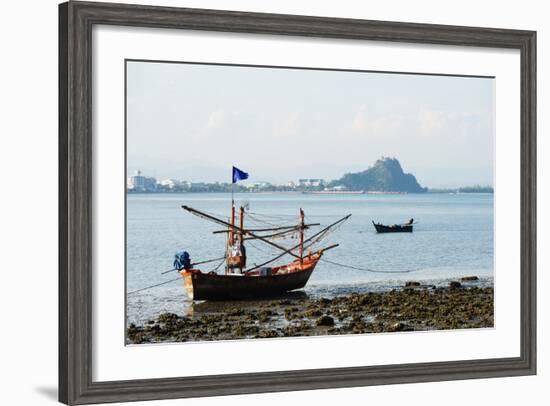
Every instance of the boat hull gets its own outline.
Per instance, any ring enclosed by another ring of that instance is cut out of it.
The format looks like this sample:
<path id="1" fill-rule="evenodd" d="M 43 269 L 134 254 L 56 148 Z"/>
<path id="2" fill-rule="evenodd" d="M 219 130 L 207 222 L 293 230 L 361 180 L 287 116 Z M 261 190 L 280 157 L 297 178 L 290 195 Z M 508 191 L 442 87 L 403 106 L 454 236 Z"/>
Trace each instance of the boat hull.
<path id="1" fill-rule="evenodd" d="M 315 263 L 303 270 L 285 274 L 265 276 L 220 275 L 216 274 L 207 274 L 199 272 L 186 272 L 182 274 L 188 295 L 193 300 L 232 300 L 256 298 L 275 296 L 290 291 L 303 288 L 307 283 L 315 267 Z"/>

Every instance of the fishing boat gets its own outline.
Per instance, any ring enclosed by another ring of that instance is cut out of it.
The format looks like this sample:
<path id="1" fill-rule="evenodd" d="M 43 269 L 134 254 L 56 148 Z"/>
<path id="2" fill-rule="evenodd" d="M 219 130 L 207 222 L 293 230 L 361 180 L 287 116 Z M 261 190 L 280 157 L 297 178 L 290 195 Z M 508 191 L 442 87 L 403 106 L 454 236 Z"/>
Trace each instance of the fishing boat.
<path id="1" fill-rule="evenodd" d="M 384 233 L 407 232 L 413 232 L 414 219 L 410 219 L 407 223 L 390 225 L 384 225 L 380 223 L 375 223 L 373 220 L 372 222 L 375 228 L 378 233 Z"/>
<path id="2" fill-rule="evenodd" d="M 316 223 L 306 224 L 304 211 L 300 208 L 298 224 L 291 225 L 271 226 L 260 228 L 246 228 L 245 223 L 246 209 L 240 206 L 238 217 L 238 225 L 236 219 L 236 208 L 232 197 L 231 215 L 228 221 L 209 213 L 185 205 L 181 206 L 187 212 L 222 226 L 223 230 L 213 232 L 226 234 L 225 255 L 220 263 L 225 263 L 224 272 L 219 274 L 215 271 L 204 272 L 191 263 L 189 256 L 182 260 L 175 260 L 175 267 L 183 278 L 186 291 L 191 300 L 232 300 L 268 297 L 303 288 L 307 283 L 313 271 L 325 252 L 338 246 L 338 243 L 322 248 L 313 249 L 329 232 L 348 219 L 351 215 L 345 216 L 310 236 L 305 237 L 305 231 L 320 224 Z M 247 268 L 246 242 L 250 240 L 257 241 L 278 251 L 276 256 L 259 264 L 255 264 Z M 300 243 L 287 247 L 278 242 L 282 239 L 295 239 L 297 234 Z M 290 262 L 275 266 L 268 266 L 286 255 L 293 258 Z"/>

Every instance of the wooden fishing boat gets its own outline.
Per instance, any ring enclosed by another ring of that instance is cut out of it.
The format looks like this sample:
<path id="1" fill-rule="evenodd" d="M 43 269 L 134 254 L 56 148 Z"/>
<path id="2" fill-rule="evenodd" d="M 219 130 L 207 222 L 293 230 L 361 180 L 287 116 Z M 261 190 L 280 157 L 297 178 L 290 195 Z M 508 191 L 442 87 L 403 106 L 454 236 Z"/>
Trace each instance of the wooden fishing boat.
<path id="1" fill-rule="evenodd" d="M 258 228 L 244 228 L 245 209 L 240 206 L 239 223 L 237 227 L 234 201 L 232 202 L 231 217 L 229 221 L 184 205 L 183 209 L 197 216 L 226 227 L 227 228 L 213 233 L 225 233 L 227 237 L 226 253 L 223 259 L 225 263 L 225 271 L 222 275 L 212 271 L 204 272 L 196 268 L 189 261 L 183 268 L 178 270 L 184 281 L 184 286 L 190 299 L 195 300 L 231 300 L 267 297 L 302 288 L 306 285 L 317 264 L 327 250 L 337 247 L 337 244 L 311 251 L 311 247 L 327 235 L 328 231 L 347 220 L 351 215 L 342 218 L 309 237 L 305 238 L 304 231 L 319 224 L 306 224 L 304 220 L 304 211 L 300 209 L 299 224 L 276 227 Z M 256 240 L 280 251 L 278 255 L 258 265 L 246 268 L 246 251 L 245 244 L 246 240 Z M 298 233 L 300 243 L 287 248 L 274 241 Z M 286 255 L 294 257 L 292 262 L 272 267 L 267 266 Z"/>
<path id="2" fill-rule="evenodd" d="M 410 219 L 408 223 L 389 225 L 385 225 L 378 223 L 372 222 L 375 228 L 378 233 L 385 233 L 408 232 L 413 232 L 413 227 L 414 219 Z"/>
<path id="3" fill-rule="evenodd" d="M 304 258 L 302 263 L 297 260 L 285 266 L 271 268 L 271 274 L 250 273 L 240 276 L 229 274 L 222 275 L 205 273 L 195 270 L 184 271 L 180 272 L 184 279 L 184 283 L 188 296 L 193 300 L 231 300 L 275 296 L 289 291 L 303 288 L 307 283 L 322 254 L 318 253 Z"/>

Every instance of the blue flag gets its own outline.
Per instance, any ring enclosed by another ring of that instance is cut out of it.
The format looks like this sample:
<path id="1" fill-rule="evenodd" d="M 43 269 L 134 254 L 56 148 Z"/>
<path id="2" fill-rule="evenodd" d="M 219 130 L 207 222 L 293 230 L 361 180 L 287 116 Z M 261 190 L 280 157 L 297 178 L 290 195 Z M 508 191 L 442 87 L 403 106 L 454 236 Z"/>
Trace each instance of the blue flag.
<path id="1" fill-rule="evenodd" d="M 247 179 L 249 177 L 248 173 L 245 172 L 233 166 L 232 178 L 232 182 L 235 183 L 238 181 Z"/>

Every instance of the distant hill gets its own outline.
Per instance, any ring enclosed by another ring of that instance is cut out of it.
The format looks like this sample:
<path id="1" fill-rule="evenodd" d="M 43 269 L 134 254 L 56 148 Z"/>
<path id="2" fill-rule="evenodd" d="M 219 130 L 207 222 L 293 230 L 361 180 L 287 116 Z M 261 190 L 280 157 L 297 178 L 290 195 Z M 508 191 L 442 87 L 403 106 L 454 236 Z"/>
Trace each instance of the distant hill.
<path id="1" fill-rule="evenodd" d="M 428 189 L 420 186 L 414 175 L 404 172 L 398 160 L 394 158 L 384 157 L 376 161 L 373 166 L 366 170 L 361 172 L 345 174 L 341 179 L 333 181 L 330 186 L 334 187 L 343 185 L 346 189 L 356 191 L 360 190 L 369 191 L 394 192 L 423 193 Z"/>

